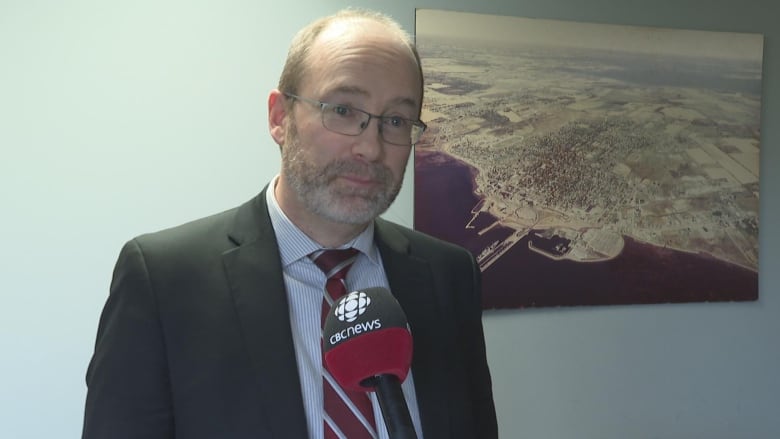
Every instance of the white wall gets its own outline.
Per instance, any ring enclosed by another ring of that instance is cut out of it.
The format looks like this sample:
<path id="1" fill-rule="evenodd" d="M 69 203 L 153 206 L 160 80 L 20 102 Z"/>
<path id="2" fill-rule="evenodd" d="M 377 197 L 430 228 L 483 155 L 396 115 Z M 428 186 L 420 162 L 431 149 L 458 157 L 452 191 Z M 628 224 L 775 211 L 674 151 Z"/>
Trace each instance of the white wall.
<path id="1" fill-rule="evenodd" d="M 780 111 L 780 31 L 774 22 L 780 14 L 773 0 L 711 1 L 541 0 L 497 1 L 287 1 L 267 5 L 261 1 L 109 0 L 0 0 L 0 337 L 0 438 L 63 438 L 80 436 L 85 390 L 84 375 L 92 350 L 97 324 L 118 250 L 130 237 L 237 205 L 255 194 L 278 169 L 278 153 L 266 130 L 266 93 L 275 85 L 291 34 L 310 20 L 350 4 L 383 9 L 413 32 L 415 7 L 621 24 L 762 33 L 766 35 L 761 171 L 761 226 L 760 297 L 759 302 L 496 311 L 486 312 L 485 325 L 501 432 L 503 438 L 780 438 L 780 358 L 779 233 L 771 226 L 780 220 L 780 176 L 774 171 L 780 162 L 778 115 Z M 387 217 L 411 225 L 411 186 L 411 181 Z"/>

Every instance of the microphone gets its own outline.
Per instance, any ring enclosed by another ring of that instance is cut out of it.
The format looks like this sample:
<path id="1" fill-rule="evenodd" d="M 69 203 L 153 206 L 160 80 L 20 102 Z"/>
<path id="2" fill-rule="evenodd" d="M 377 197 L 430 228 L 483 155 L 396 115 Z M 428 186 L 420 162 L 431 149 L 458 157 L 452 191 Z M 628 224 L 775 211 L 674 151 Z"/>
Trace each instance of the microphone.
<path id="1" fill-rule="evenodd" d="M 406 402 L 401 389 L 401 384 L 408 374 L 412 357 L 412 339 L 405 314 L 394 296 L 386 288 L 374 287 L 351 292 L 334 303 L 326 318 L 323 333 L 324 360 L 332 376 L 345 389 L 360 391 L 376 391 L 381 411 L 391 439 L 417 439 Z"/>

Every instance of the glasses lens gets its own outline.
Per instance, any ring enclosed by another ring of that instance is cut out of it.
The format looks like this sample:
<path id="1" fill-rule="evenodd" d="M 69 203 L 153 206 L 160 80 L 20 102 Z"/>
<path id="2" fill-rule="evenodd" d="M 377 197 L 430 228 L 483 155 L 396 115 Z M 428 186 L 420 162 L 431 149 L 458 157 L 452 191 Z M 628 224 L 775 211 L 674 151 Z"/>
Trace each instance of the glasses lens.
<path id="1" fill-rule="evenodd" d="M 398 145 L 411 145 L 414 140 L 412 136 L 414 126 L 412 121 L 399 117 L 382 117 L 382 132 L 383 138 L 386 142 Z"/>
<path id="2" fill-rule="evenodd" d="M 369 121 L 372 116 L 368 113 L 345 105 L 321 103 L 322 119 L 323 126 L 329 130 L 341 134 L 353 136 L 360 135 L 368 125 Z M 424 125 L 398 116 L 386 116 L 380 118 L 381 128 L 381 136 L 385 142 L 397 145 L 410 146 L 418 141 L 424 130 Z"/>
<path id="3" fill-rule="evenodd" d="M 325 128 L 334 132 L 347 135 L 357 135 L 362 132 L 369 118 L 368 114 L 344 105 L 326 104 L 322 104 L 322 121 Z"/>

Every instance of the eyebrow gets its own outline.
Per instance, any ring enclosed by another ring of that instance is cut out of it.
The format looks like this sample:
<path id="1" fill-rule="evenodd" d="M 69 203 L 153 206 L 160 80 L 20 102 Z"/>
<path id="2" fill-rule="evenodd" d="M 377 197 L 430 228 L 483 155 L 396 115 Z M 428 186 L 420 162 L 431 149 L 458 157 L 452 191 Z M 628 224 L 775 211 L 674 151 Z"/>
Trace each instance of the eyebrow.
<path id="1" fill-rule="evenodd" d="M 365 97 L 369 97 L 370 93 L 366 90 L 362 88 L 354 86 L 348 86 L 340 86 L 326 93 L 326 95 L 339 94 L 357 95 Z M 407 106 L 413 109 L 417 109 L 419 105 L 415 99 L 407 97 L 397 97 L 391 101 L 390 106 L 398 105 Z"/>

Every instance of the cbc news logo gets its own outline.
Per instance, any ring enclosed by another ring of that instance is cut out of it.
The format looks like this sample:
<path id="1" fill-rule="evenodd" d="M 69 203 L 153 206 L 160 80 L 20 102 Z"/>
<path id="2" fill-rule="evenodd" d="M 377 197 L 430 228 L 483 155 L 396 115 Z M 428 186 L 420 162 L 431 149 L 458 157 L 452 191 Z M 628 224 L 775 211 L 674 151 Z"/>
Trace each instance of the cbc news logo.
<path id="1" fill-rule="evenodd" d="M 356 320 L 358 316 L 363 314 L 371 303 L 370 299 L 363 291 L 356 291 L 348 294 L 342 298 L 336 307 L 334 313 L 340 321 L 352 322 Z"/>

